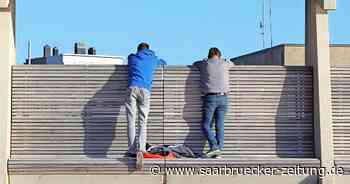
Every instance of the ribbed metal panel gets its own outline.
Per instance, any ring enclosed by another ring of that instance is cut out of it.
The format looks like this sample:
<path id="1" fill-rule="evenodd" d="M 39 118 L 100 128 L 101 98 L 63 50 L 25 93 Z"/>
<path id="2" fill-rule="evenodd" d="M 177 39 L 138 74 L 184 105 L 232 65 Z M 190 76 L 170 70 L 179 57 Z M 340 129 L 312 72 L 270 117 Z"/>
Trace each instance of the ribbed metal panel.
<path id="1" fill-rule="evenodd" d="M 143 171 L 135 171 L 135 160 L 122 157 L 127 148 L 126 121 L 124 103 L 127 84 L 127 66 L 96 66 L 26 65 L 28 66 L 13 66 L 12 91 L 11 159 L 9 161 L 9 174 L 18 174 L 150 174 L 150 168 L 156 165 L 162 168 L 166 163 L 161 160 L 147 160 Z M 315 159 L 304 159 L 313 157 L 312 88 L 312 72 L 310 68 L 297 67 L 253 66 L 232 67 L 230 79 L 229 111 L 225 123 L 225 160 L 201 159 L 185 159 L 167 160 L 166 167 L 221 166 L 233 166 L 238 167 L 263 165 L 270 166 L 293 166 L 297 165 L 319 167 L 319 161 Z M 181 66 L 170 66 L 165 69 L 164 81 L 161 80 L 161 71 L 157 70 L 152 91 L 150 116 L 148 126 L 148 142 L 152 144 L 168 144 L 185 143 L 198 153 L 207 151 L 201 128 L 201 95 L 199 89 L 199 72 L 193 68 Z"/>
<path id="2" fill-rule="evenodd" d="M 333 120 L 334 142 L 334 153 L 337 160 L 341 160 L 338 162 L 343 164 L 346 159 L 350 163 L 350 66 L 337 66 L 332 68 L 331 74 L 332 98 Z"/>
<path id="3" fill-rule="evenodd" d="M 11 153 L 13 157 L 22 155 L 60 155 L 64 156 L 73 155 L 97 156 L 119 155 L 123 154 L 127 147 L 125 107 L 123 106 L 127 84 L 127 68 L 123 66 L 17 66 L 13 67 L 12 117 L 12 136 Z M 230 73 L 230 105 L 225 124 L 225 145 L 224 154 L 228 156 L 267 156 L 290 157 L 313 157 L 312 92 L 312 73 L 310 69 L 300 67 L 250 67 L 233 67 Z M 201 125 L 201 95 L 199 89 L 199 72 L 188 67 L 172 67 L 165 69 L 164 92 L 161 72 L 157 71 L 152 92 L 152 102 L 148 127 L 148 142 L 152 144 L 163 143 L 163 129 L 166 144 L 184 143 L 190 145 L 197 153 L 206 150 L 203 140 Z"/>
<path id="4" fill-rule="evenodd" d="M 129 163 L 119 159 L 127 149 L 127 140 L 126 121 L 124 103 L 127 84 L 127 66 L 89 66 L 35 65 L 21 66 L 13 66 L 12 85 L 12 119 L 10 172 L 16 173 L 29 172 L 25 167 L 33 166 L 33 171 L 41 172 L 41 168 L 50 167 L 54 173 L 61 173 L 55 164 L 46 163 L 45 159 L 60 159 L 64 162 L 79 161 L 81 165 L 64 166 L 62 173 L 76 172 L 81 173 L 98 172 L 89 164 L 95 160 L 98 164 L 103 165 L 103 159 L 112 158 L 119 158 L 115 161 L 116 166 L 111 166 L 110 171 L 115 173 Z M 272 158 L 313 158 L 313 154 L 312 69 L 303 67 L 257 66 L 238 66 L 231 69 L 230 78 L 229 112 L 227 114 L 225 124 L 225 142 L 224 155 L 227 159 L 231 157 Z M 150 118 L 148 124 L 148 142 L 152 144 L 168 144 L 185 143 L 198 153 L 204 152 L 208 149 L 202 134 L 201 123 L 201 94 L 199 88 L 199 72 L 193 68 L 182 66 L 168 66 L 164 72 L 164 81 L 161 80 L 161 70 L 157 70 L 152 91 Z M 36 159 L 44 159 L 38 163 Z"/>

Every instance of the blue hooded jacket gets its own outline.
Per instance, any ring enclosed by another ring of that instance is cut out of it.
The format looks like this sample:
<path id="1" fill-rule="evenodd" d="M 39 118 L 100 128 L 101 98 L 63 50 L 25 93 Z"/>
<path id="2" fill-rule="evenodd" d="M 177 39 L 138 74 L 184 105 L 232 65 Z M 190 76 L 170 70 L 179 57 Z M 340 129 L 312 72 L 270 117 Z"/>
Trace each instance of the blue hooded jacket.
<path id="1" fill-rule="evenodd" d="M 128 66 L 129 78 L 128 83 L 129 87 L 135 86 L 147 89 L 149 91 L 151 91 L 152 87 L 152 80 L 153 82 L 154 73 L 158 66 L 162 65 L 166 65 L 165 61 L 157 58 L 157 57 L 153 51 L 149 49 L 144 49 L 134 54 L 130 54 L 128 57 Z"/>

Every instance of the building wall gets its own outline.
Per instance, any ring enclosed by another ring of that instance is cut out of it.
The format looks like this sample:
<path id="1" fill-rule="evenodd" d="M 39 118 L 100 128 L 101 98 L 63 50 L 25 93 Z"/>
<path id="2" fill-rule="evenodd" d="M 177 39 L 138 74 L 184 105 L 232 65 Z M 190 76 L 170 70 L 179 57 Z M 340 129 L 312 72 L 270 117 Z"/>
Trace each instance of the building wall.
<path id="1" fill-rule="evenodd" d="M 10 152 L 9 146 L 10 140 L 11 110 L 11 66 L 15 64 L 15 13 L 14 14 L 15 6 L 15 0 L 11 0 L 10 6 L 6 7 L 7 3 L 0 5 L 0 82 L 1 86 L 0 91 L 0 148 L 0 183 L 8 183 L 7 170 L 7 159 L 9 158 Z"/>
<path id="2" fill-rule="evenodd" d="M 340 46 L 335 46 L 331 47 L 331 59 L 332 63 L 330 64 L 337 65 L 342 65 L 347 64 L 345 65 L 350 65 L 350 45 L 346 45 L 342 46 L 338 45 Z"/>
<path id="3" fill-rule="evenodd" d="M 331 45 L 330 52 L 330 57 L 331 65 L 350 65 L 350 45 Z M 303 45 L 286 45 L 285 50 L 286 65 L 305 65 L 305 49 Z"/>
<path id="4" fill-rule="evenodd" d="M 121 57 L 104 56 L 92 55 L 64 55 L 62 56 L 63 64 L 67 65 L 76 64 L 91 64 L 98 65 L 96 64 L 107 65 L 118 65 L 125 64 L 125 59 Z"/>
<path id="5" fill-rule="evenodd" d="M 305 64 L 305 47 L 303 46 L 296 46 L 298 45 L 293 46 L 289 45 L 285 45 L 285 65 L 298 66 L 304 66 Z"/>
<path id="6" fill-rule="evenodd" d="M 98 65 L 121 65 L 126 63 L 125 58 L 121 57 L 113 56 L 109 56 L 89 55 L 80 55 L 70 54 L 67 54 L 63 55 L 55 56 L 43 57 L 35 58 L 31 59 L 31 64 L 55 64 L 76 65 L 85 65 L 89 64 Z M 26 60 L 25 64 L 28 64 L 28 60 Z"/>
<path id="7" fill-rule="evenodd" d="M 283 65 L 284 61 L 284 46 L 282 45 L 274 47 L 271 49 L 267 49 L 263 50 L 253 53 L 245 55 L 236 58 L 230 59 L 237 65 Z"/>
<path id="8" fill-rule="evenodd" d="M 298 44 L 284 44 L 272 48 L 263 50 L 245 55 L 236 58 L 230 59 L 237 65 L 276 65 L 297 66 L 305 66 L 305 49 L 304 45 Z M 341 45 L 331 45 L 330 52 L 330 57 L 331 65 L 350 65 L 350 45 L 343 44 Z"/>
<path id="9" fill-rule="evenodd" d="M 47 58 L 43 57 L 38 57 L 40 58 L 31 58 L 31 64 L 47 64 Z M 29 60 L 27 58 L 24 64 L 29 64 Z"/>

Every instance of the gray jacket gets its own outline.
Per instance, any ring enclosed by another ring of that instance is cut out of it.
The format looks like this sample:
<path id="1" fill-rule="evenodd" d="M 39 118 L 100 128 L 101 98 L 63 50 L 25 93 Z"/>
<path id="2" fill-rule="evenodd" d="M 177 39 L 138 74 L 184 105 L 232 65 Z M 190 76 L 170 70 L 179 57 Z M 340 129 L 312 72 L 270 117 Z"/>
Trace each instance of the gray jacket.
<path id="1" fill-rule="evenodd" d="M 233 62 L 226 60 L 220 59 L 222 60 L 209 59 L 205 59 L 207 60 L 198 61 L 193 64 L 195 67 L 199 69 L 200 73 L 200 80 L 201 88 L 202 92 L 204 95 L 208 93 L 229 93 L 229 70 L 234 64 Z"/>

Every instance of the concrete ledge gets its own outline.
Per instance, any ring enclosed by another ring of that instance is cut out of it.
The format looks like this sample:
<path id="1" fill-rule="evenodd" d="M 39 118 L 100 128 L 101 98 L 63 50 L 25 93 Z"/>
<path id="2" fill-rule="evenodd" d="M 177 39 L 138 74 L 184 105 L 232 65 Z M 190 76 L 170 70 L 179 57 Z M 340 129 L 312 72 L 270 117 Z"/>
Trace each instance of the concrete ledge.
<path id="1" fill-rule="evenodd" d="M 169 176 L 168 175 L 166 184 L 181 184 L 186 183 L 190 180 L 192 184 L 219 184 L 217 183 L 224 184 L 251 184 L 255 183 L 264 184 L 316 184 L 318 180 L 316 176 L 224 176 L 226 177 L 220 176 L 186 176 L 188 177 L 182 176 Z"/>
<path id="2" fill-rule="evenodd" d="M 182 184 L 187 183 L 191 180 L 191 184 L 219 184 L 250 184 L 254 183 L 269 184 L 317 184 L 317 176 L 223 176 L 169 176 L 165 177 L 163 182 L 163 176 L 122 176 L 100 175 L 70 175 L 72 176 L 62 175 L 17 175 L 15 176 L 11 176 L 11 184 L 78 184 L 102 184 L 131 183 L 154 184 L 161 184 L 165 183 L 170 184 Z"/>
<path id="3" fill-rule="evenodd" d="M 155 171 L 159 172 L 164 169 L 165 160 L 155 159 L 146 159 L 144 162 L 144 169 L 141 171 L 135 171 L 135 159 L 120 157 L 119 158 L 107 159 L 93 159 L 89 158 L 81 159 L 59 159 L 55 158 L 47 159 L 10 159 L 8 165 L 8 170 L 10 175 L 115 175 L 149 175 L 154 174 L 152 169 L 156 169 Z M 194 170 L 188 170 L 184 172 L 191 172 L 190 176 L 200 174 L 198 170 L 202 169 L 229 168 L 255 168 L 260 167 L 293 168 L 297 166 L 308 168 L 320 168 L 320 161 L 316 159 L 286 158 L 276 159 L 278 158 L 245 157 L 238 157 L 236 158 L 224 158 L 219 160 L 215 159 L 183 159 L 167 160 L 166 166 L 172 174 L 169 175 L 181 174 L 183 170 L 177 171 L 171 169 L 196 169 Z"/>
<path id="4" fill-rule="evenodd" d="M 350 175 L 343 175 L 345 176 L 340 176 L 334 177 L 334 183 L 337 184 L 349 184 L 350 179 Z"/>
<path id="5" fill-rule="evenodd" d="M 65 175 L 16 175 L 14 176 L 10 176 L 10 184 L 117 184 L 130 183 L 149 184 L 153 184 L 162 183 L 162 176 L 128 176 L 96 175 L 69 175 L 71 176 Z"/>

